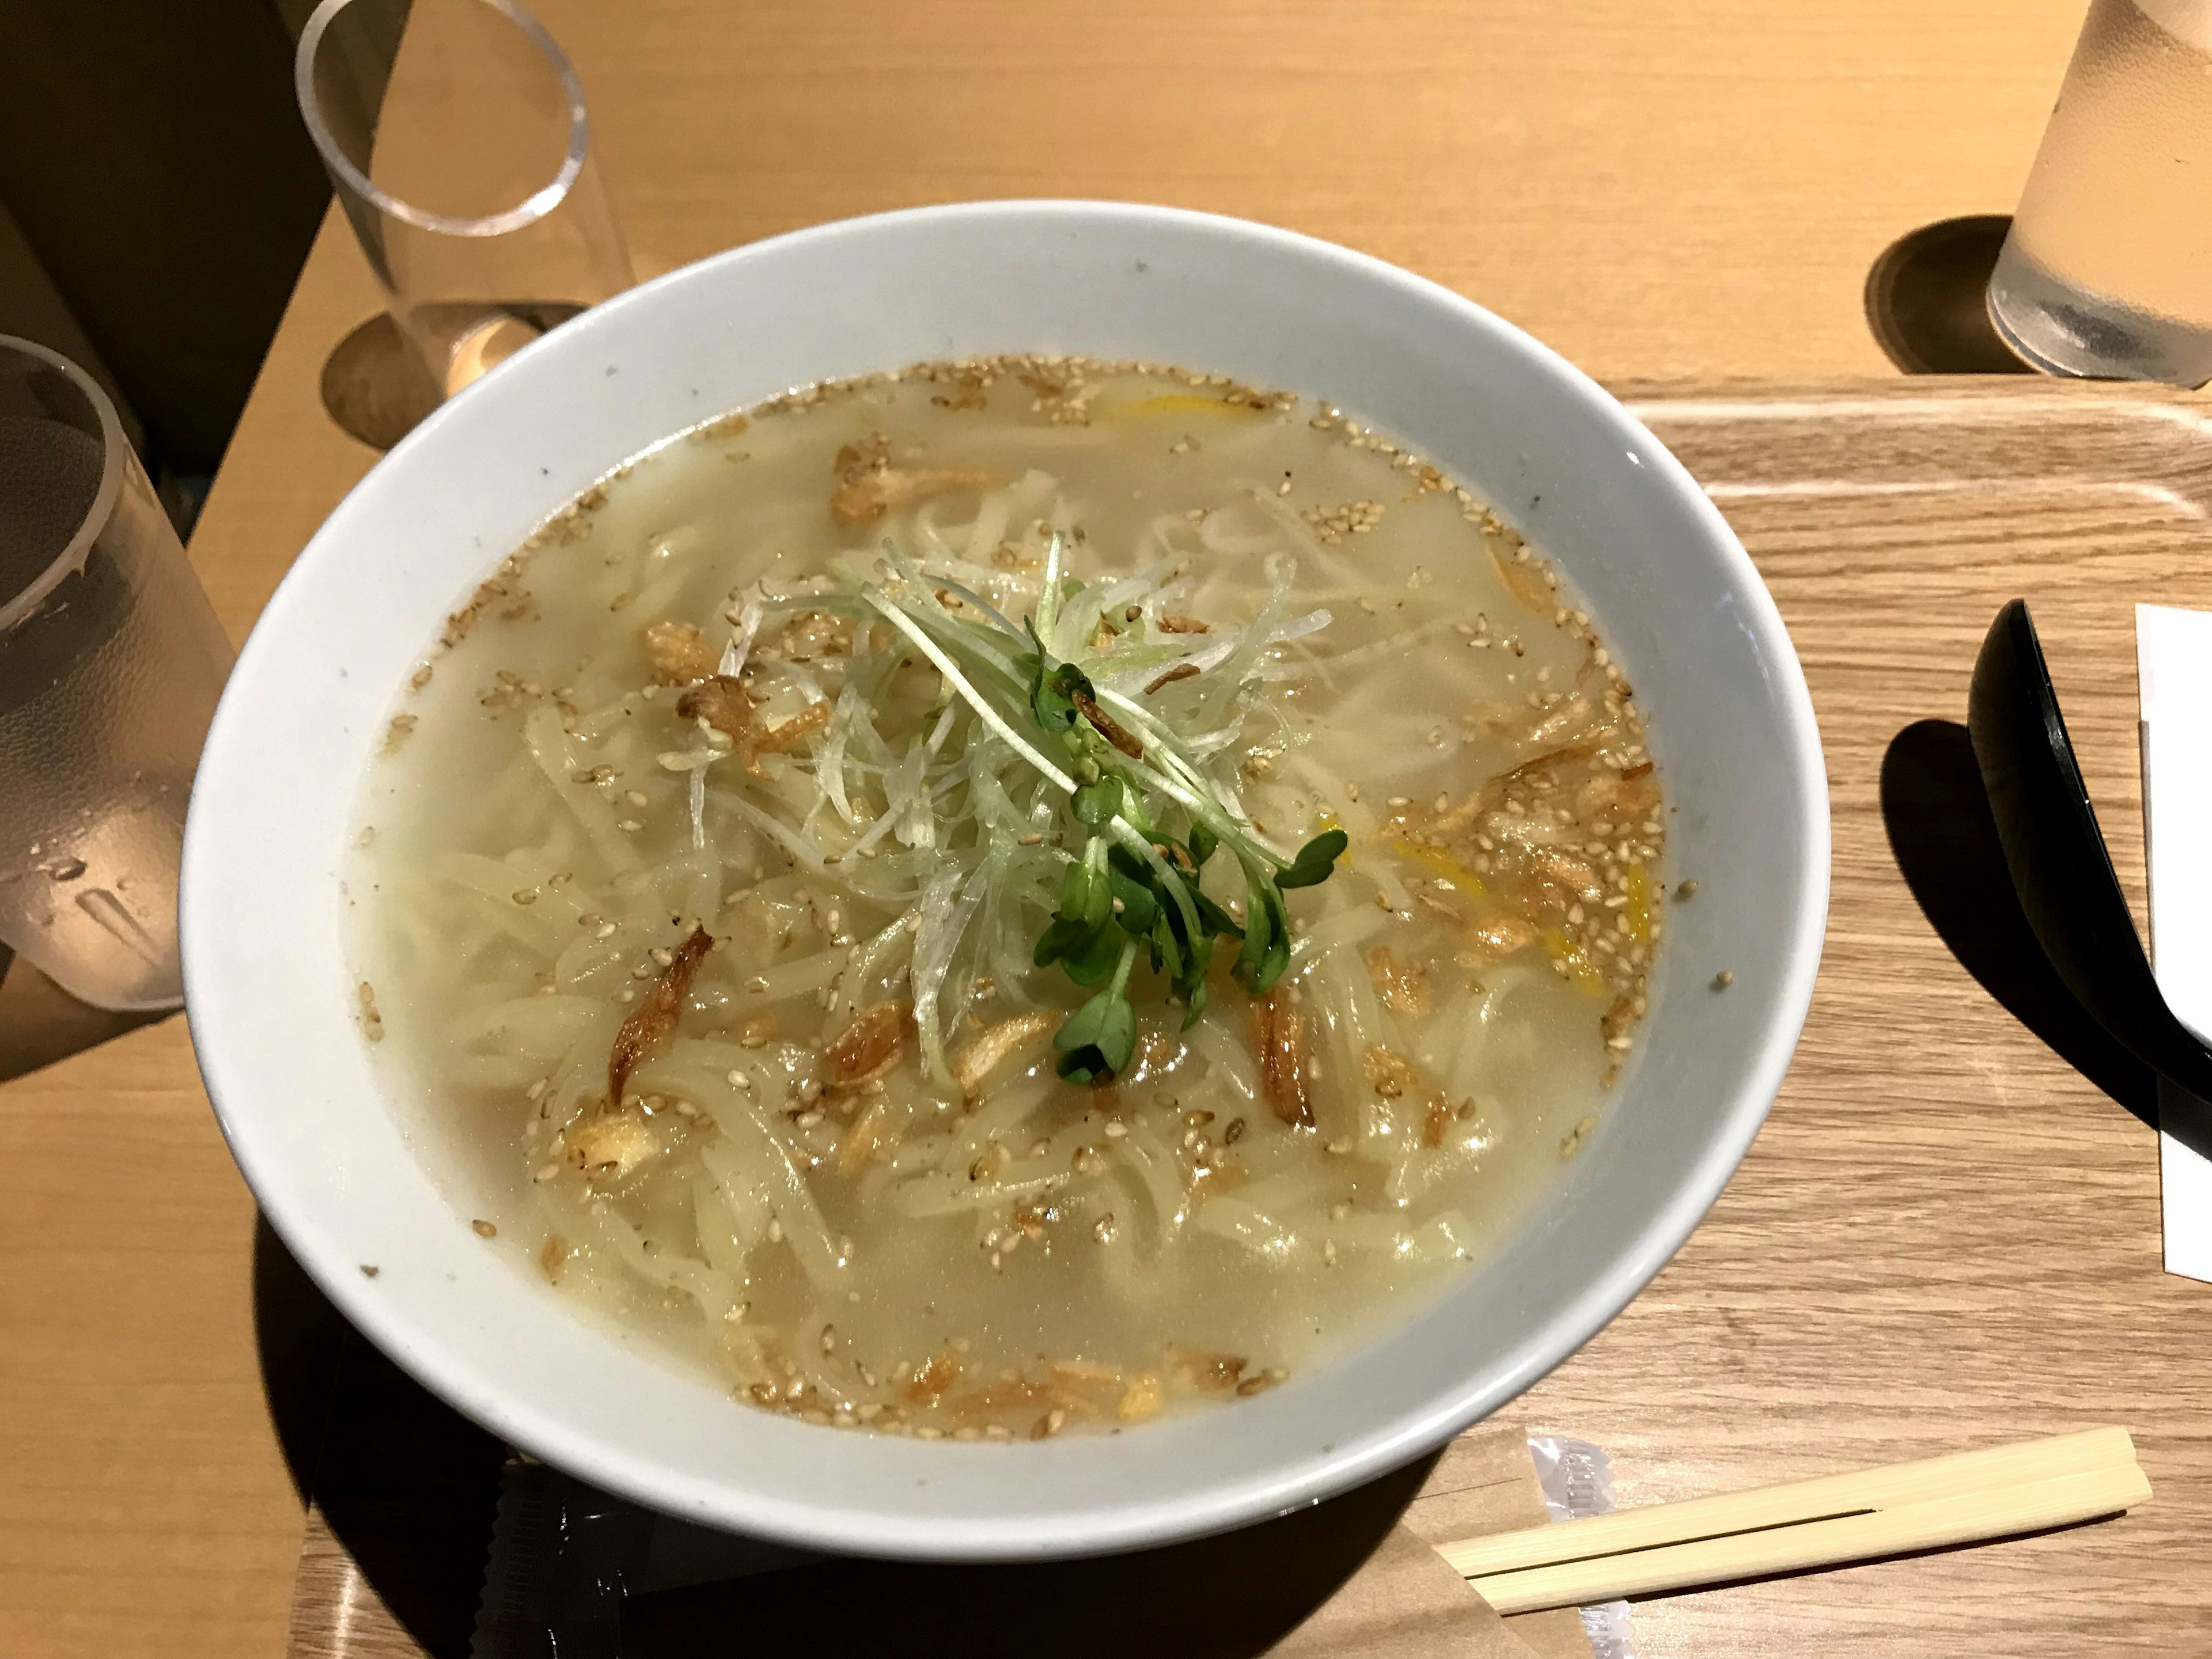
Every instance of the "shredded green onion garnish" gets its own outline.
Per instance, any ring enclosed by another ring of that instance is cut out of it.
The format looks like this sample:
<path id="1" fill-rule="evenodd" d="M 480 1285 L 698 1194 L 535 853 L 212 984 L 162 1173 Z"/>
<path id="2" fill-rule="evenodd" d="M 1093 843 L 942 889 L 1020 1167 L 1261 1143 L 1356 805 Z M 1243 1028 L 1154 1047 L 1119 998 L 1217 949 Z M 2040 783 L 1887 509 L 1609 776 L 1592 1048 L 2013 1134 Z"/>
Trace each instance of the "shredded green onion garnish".
<path id="1" fill-rule="evenodd" d="M 1066 571 L 1066 544 L 1054 534 L 1033 610 L 1019 634 L 996 606 L 931 577 L 886 547 L 886 576 L 860 584 L 856 598 L 900 631 L 938 670 L 949 690 L 1000 744 L 1067 801 L 1075 826 L 1034 809 L 1018 822 L 1049 821 L 1066 859 L 1054 912 L 1031 952 L 1035 966 L 1059 965 L 1077 985 L 1103 988 L 1063 1024 L 1054 1041 L 1060 1076 L 1087 1083 L 1126 1069 L 1133 1058 L 1137 1025 L 1126 987 L 1139 954 L 1167 979 L 1187 1028 L 1203 1012 L 1216 939 L 1240 942 L 1232 975 L 1254 996 L 1267 992 L 1291 959 L 1287 891 L 1326 880 L 1348 840 L 1340 829 L 1315 836 L 1287 860 L 1261 842 L 1162 714 L 1094 681 L 1210 653 L 1239 684 L 1201 688 L 1213 719 L 1222 718 L 1268 642 L 1264 627 L 1223 653 L 1208 641 L 1183 653 L 1141 638 L 1142 605 L 1127 605 L 1127 630 L 1101 617 L 1093 637 L 1068 659 L 1048 647 L 1090 590 Z M 1224 851 L 1238 866 L 1246 894 L 1243 924 L 1200 890 L 1202 867 Z M 814 592 L 805 601 L 817 605 L 834 597 Z M 1065 845 L 1079 828 L 1080 847 Z"/>

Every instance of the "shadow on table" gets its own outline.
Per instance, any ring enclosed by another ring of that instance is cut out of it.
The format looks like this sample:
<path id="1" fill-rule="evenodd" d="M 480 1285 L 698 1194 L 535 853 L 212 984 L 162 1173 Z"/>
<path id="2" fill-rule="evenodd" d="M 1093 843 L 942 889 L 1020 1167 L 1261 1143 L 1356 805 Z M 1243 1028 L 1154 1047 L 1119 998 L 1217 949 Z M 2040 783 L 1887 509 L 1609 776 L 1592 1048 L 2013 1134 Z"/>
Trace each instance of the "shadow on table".
<path id="1" fill-rule="evenodd" d="M 31 963 L 0 945 L 0 1082 L 24 1075 L 169 1015 L 166 1013 L 118 1013 L 94 1008 L 76 1000 Z"/>
<path id="2" fill-rule="evenodd" d="M 304 1503 L 311 1501 L 386 1608 L 431 1659 L 467 1659 L 506 1451 L 501 1443 L 413 1382 L 352 1329 L 292 1256 L 264 1219 L 258 1219 L 254 1255 L 255 1322 L 265 1397 L 292 1479 Z M 369 1650 L 331 1647 L 331 1659 L 351 1659 Z"/>
<path id="3" fill-rule="evenodd" d="M 2109 1036 L 2069 992 L 2038 944 L 2013 888 L 1966 727 L 1950 721 L 1923 720 L 1907 726 L 1893 739 L 1885 755 L 1879 793 L 1886 829 L 1897 864 L 1925 916 L 1966 971 L 2001 1005 L 2062 1059 L 2136 1117 L 2154 1128 L 2160 1118 L 2154 1073 Z"/>
<path id="4" fill-rule="evenodd" d="M 1355 1491 L 1271 1522 L 1185 1545 L 1093 1560 L 1017 1566 L 957 1567 L 839 1560 L 630 1595 L 618 1606 L 621 1659 L 700 1659 L 743 1648 L 759 1655 L 896 1653 L 902 1659 L 1054 1654 L 1056 1659 L 1154 1654 L 1181 1659 L 1240 1659 L 1264 1652 L 1329 1597 L 1374 1552 L 1416 1494 L 1437 1459 L 1433 1455 Z M 263 1220 L 254 1249 L 256 1325 L 266 1399 L 295 1482 L 396 1620 L 432 1659 L 469 1655 L 507 1449 L 414 1382 L 354 1332 Z M 541 1570 L 563 1570 L 561 1540 L 547 1540 Z M 552 1654 L 553 1647 L 532 1640 L 513 1651 Z M 594 1569 L 625 1576 L 610 1557 Z"/>
<path id="5" fill-rule="evenodd" d="M 1251 1659 L 1267 1651 L 1337 1591 L 1387 1537 L 1435 1465 L 1434 1455 L 1349 1493 L 1276 1520 L 1188 1544 L 1088 1560 L 1022 1565 L 945 1566 L 846 1559 L 635 1597 L 623 1607 L 621 1659 L 699 1659 L 732 1654 L 893 1654 L 907 1659 L 1127 1659 L 1138 1655 L 1176 1659 Z"/>

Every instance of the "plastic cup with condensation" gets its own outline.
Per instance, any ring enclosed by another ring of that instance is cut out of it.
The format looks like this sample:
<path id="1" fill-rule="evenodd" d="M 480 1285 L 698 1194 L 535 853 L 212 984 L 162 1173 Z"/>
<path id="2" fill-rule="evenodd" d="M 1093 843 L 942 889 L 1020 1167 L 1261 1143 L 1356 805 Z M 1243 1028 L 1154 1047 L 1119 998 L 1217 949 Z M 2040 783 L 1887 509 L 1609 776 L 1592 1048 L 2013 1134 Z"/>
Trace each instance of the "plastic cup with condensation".
<path id="1" fill-rule="evenodd" d="M 183 998 L 175 921 L 178 869 L 189 789 L 203 739 L 232 660 L 229 644 L 108 399 L 93 380 L 58 354 L 29 342 L 0 335 L 0 939 L 80 1000 L 106 1009 L 138 1012 L 176 1006 Z"/>

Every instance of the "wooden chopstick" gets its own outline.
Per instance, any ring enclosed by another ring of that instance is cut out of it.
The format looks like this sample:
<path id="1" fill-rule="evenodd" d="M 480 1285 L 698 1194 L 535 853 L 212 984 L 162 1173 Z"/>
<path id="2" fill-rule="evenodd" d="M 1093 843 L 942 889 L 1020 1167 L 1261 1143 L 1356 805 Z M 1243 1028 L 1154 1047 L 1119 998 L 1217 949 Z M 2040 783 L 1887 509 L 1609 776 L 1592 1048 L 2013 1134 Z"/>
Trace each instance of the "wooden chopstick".
<path id="1" fill-rule="evenodd" d="M 2136 1461 L 2132 1441 L 2123 1427 L 2104 1426 L 2080 1432 L 1700 1498 L 1619 1511 L 1610 1515 L 1449 1543 L 1437 1547 L 1456 1570 L 1471 1577 L 1877 1510 L 1977 1487 L 2017 1484 Z"/>
<path id="2" fill-rule="evenodd" d="M 1438 1550 L 1502 1613 L 1571 1606 L 2001 1536 L 2112 1514 L 2144 1500 L 2151 1492 L 2126 1431 L 2115 1426 L 2008 1446 L 1444 1544 Z"/>

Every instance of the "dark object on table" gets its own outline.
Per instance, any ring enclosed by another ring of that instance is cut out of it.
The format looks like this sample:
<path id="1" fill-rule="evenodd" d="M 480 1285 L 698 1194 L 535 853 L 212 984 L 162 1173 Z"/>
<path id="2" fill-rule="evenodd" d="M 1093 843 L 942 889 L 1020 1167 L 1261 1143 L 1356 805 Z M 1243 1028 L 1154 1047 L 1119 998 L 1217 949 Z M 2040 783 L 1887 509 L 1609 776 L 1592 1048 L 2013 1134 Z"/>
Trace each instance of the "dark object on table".
<path id="1" fill-rule="evenodd" d="M 1986 283 L 2011 222 L 2008 216 L 1983 215 L 1945 220 L 1913 230 L 1887 247 L 1869 270 L 1863 298 L 1867 319 L 1878 344 L 1894 364 L 1906 374 L 2026 374 L 2033 371 L 2004 345 L 1988 317 L 1984 297 Z"/>
<path id="2" fill-rule="evenodd" d="M 1108 1557 L 1036 1564 L 954 1565 L 845 1560 L 629 1596 L 622 1606 L 622 1659 L 696 1659 L 727 1654 L 897 1655 L 899 1659 L 1259 1659 L 1328 1601 L 1384 1542 L 1437 1460 L 1432 1455 L 1360 1488 L 1272 1521 L 1191 1542 Z"/>
<path id="3" fill-rule="evenodd" d="M 1969 732 L 2014 886 L 2039 945 L 2069 990 L 2112 1036 L 2170 1083 L 2201 1103 L 2212 1097 L 2212 1052 L 2171 1013 L 2152 975 L 2087 792 L 2027 604 L 2014 599 L 1998 613 L 1978 658 L 1969 698 Z M 2198 1152 L 2212 1155 L 2212 1112 L 2163 1115 L 2161 1127 Z"/>
<path id="4" fill-rule="evenodd" d="M 2063 1060 L 2154 1130 L 2159 1123 L 2157 1076 L 2106 1030 L 2072 994 L 2043 952 L 2015 893 L 1966 727 L 1951 720 L 1923 720 L 1907 726 L 1893 739 L 1885 752 L 1880 781 L 1881 806 L 1893 858 L 1923 915 L 1959 963 L 1990 996 Z"/>

